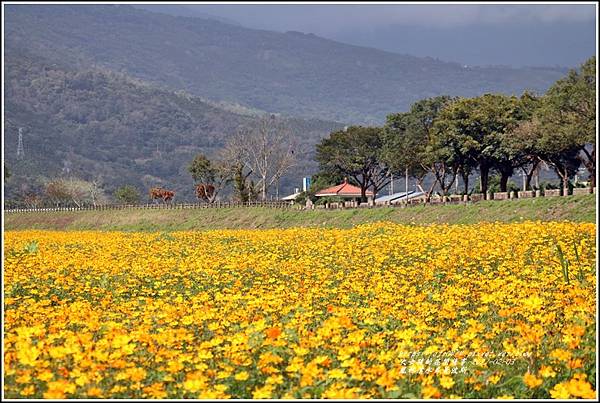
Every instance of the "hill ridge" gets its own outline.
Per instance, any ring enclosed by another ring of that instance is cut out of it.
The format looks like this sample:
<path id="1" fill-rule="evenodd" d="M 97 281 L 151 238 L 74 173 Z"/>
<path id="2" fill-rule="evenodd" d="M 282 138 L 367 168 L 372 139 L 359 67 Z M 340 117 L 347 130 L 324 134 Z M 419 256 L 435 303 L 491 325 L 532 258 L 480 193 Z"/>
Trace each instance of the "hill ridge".
<path id="1" fill-rule="evenodd" d="M 310 34 L 289 34 L 248 28 L 192 17 L 179 17 L 138 9 L 124 5 L 106 5 L 88 6 L 8 5 L 6 9 L 6 57 L 18 50 L 28 50 L 33 54 L 81 67 L 95 62 L 115 71 L 123 71 L 142 80 L 162 83 L 175 90 L 182 89 L 215 101 L 233 102 L 251 108 L 301 117 L 312 117 L 349 123 L 380 124 L 387 114 L 405 110 L 416 100 L 437 95 L 471 96 L 498 91 L 516 95 L 526 89 L 541 93 L 563 74 L 553 70 L 495 67 L 464 67 L 457 63 L 390 52 L 379 49 L 349 44 Z"/>

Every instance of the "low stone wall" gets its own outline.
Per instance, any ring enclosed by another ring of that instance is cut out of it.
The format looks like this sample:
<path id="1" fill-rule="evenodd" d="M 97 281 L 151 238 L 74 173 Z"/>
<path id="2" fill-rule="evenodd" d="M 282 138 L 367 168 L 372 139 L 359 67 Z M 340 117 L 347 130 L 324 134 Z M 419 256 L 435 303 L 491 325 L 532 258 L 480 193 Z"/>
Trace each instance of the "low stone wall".
<path id="1" fill-rule="evenodd" d="M 588 187 L 584 188 L 573 188 L 573 195 L 584 195 L 592 193 L 592 190 Z"/>
<path id="2" fill-rule="evenodd" d="M 519 191 L 518 194 L 518 198 L 531 198 L 536 197 L 536 192 L 534 191 Z"/>

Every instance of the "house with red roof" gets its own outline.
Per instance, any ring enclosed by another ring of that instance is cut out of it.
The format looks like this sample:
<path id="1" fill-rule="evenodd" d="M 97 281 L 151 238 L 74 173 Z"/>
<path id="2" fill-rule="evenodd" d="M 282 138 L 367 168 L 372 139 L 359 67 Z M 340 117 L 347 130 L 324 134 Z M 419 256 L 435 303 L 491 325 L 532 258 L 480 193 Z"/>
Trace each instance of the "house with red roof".
<path id="1" fill-rule="evenodd" d="M 321 190 L 314 195 L 317 197 L 324 197 L 331 196 L 340 197 L 344 199 L 360 199 L 362 195 L 361 188 L 348 183 L 347 178 L 345 178 L 343 183 L 338 185 Z M 368 190 L 366 192 L 367 199 L 368 197 L 371 201 L 373 197 L 373 192 Z"/>

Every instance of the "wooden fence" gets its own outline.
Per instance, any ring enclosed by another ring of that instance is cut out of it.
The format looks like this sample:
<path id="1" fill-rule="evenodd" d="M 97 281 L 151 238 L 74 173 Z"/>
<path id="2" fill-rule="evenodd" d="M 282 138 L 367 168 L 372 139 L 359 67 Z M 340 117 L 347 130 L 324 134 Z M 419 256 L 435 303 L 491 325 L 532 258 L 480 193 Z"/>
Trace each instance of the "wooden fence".
<path id="1" fill-rule="evenodd" d="M 302 210 L 309 209 L 300 204 L 293 204 L 289 202 L 279 201 L 235 202 L 224 202 L 218 201 L 211 204 L 203 203 L 159 203 L 135 205 L 113 204 L 91 206 L 71 207 L 17 208 L 4 209 L 5 213 L 49 212 L 64 211 L 117 210 L 140 209 L 196 209 L 258 207 L 281 209 L 293 209 Z M 427 204 L 423 198 L 410 199 L 407 204 L 406 202 L 369 205 L 365 203 L 352 203 L 334 202 L 323 205 L 317 205 L 312 208 L 321 209 L 364 208 L 395 207 L 407 207 L 428 204 L 434 205 L 443 204 L 470 204 L 485 200 L 484 194 L 472 194 L 466 199 L 461 195 L 455 195 L 447 196 L 445 200 L 434 196 Z M 567 197 L 571 195 L 563 196 L 563 190 L 558 189 L 554 190 L 546 190 L 544 195 L 539 191 L 495 193 L 487 195 L 487 200 L 511 200 L 527 198 L 552 197 Z M 573 188 L 573 195 L 595 194 L 595 188 Z"/>
<path id="2" fill-rule="evenodd" d="M 31 208 L 13 208 L 4 210 L 5 213 L 42 212 L 73 211 L 88 211 L 111 210 L 150 209 L 193 209 L 228 208 L 251 207 L 261 207 L 281 209 L 290 208 L 298 208 L 298 205 L 293 205 L 289 202 L 275 201 L 270 201 L 248 202 L 244 203 L 238 202 L 222 202 L 218 201 L 211 204 L 203 203 L 158 203 L 135 205 L 117 204 L 95 205 L 75 207 L 71 206 L 67 207 L 53 207 Z"/>

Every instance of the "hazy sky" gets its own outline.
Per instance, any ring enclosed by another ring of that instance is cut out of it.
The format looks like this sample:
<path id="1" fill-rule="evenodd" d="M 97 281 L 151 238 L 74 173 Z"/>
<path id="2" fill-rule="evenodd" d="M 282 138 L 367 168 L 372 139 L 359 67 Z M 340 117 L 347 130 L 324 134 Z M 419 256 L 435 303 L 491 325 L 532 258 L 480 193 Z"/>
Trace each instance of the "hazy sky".
<path id="1" fill-rule="evenodd" d="M 304 4 L 300 5 L 288 4 L 188 4 L 182 4 L 192 17 L 195 13 L 204 13 L 233 20 L 247 27 L 280 31 L 294 30 L 360 45 L 376 47 L 386 50 L 473 64 L 548 65 L 574 66 L 596 52 L 595 29 L 596 8 L 594 4 L 528 4 L 501 5 L 465 4 L 461 5 L 445 4 Z"/>
<path id="2" fill-rule="evenodd" d="M 193 5 L 187 5 L 206 13 L 218 15 L 234 19 L 244 25 L 280 30 L 305 30 L 330 34 L 350 28 L 380 25 L 398 24 L 427 27 L 458 27 L 473 24 L 495 24 L 539 22 L 578 22 L 593 21 L 595 17 L 595 5 L 529 5 L 525 4 L 507 5 L 480 5 L 424 4 L 420 5 L 408 4 L 380 4 L 376 5 L 356 4 L 323 4 L 305 5 L 283 4 L 275 5 L 263 4 L 247 5 L 249 4 Z"/>

